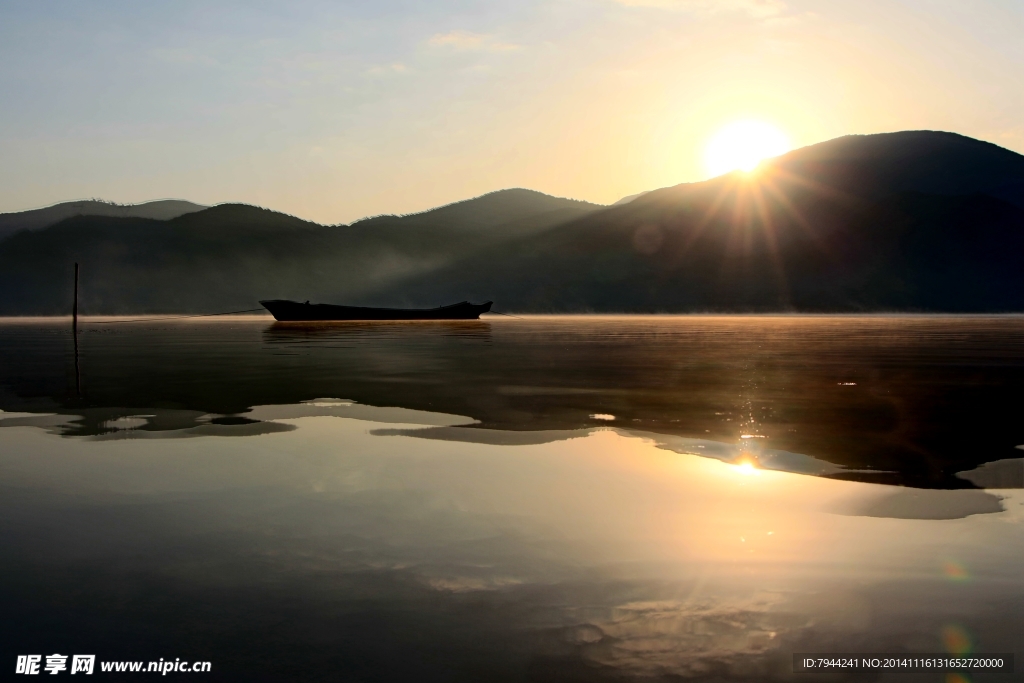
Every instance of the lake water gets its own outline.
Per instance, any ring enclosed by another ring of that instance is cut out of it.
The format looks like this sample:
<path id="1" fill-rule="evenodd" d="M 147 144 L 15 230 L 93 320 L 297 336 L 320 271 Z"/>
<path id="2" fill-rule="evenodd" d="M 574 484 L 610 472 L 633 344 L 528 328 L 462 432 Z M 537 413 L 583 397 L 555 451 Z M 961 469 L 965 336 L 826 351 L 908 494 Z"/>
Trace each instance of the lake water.
<path id="1" fill-rule="evenodd" d="M 260 317 L 135 323 L 89 318 L 80 324 L 77 358 L 68 320 L 0 320 L 0 647 L 6 668 L 21 654 L 94 653 L 98 660 L 209 660 L 213 673 L 178 675 L 189 680 L 310 681 L 1009 681 L 1021 673 L 792 673 L 793 652 L 1024 653 L 1024 317 L 713 317 L 498 317 L 478 322 L 279 325 Z"/>

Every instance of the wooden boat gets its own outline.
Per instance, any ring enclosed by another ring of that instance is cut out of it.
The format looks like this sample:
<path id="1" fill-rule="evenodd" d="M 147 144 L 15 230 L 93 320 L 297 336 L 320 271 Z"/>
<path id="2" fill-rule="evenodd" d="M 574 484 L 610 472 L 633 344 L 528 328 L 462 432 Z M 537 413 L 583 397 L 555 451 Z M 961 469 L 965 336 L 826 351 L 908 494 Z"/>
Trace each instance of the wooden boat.
<path id="1" fill-rule="evenodd" d="M 489 301 L 481 304 L 473 304 L 466 301 L 455 304 L 429 309 L 404 309 L 361 307 L 325 304 L 317 304 L 303 303 L 286 300 L 265 300 L 259 302 L 279 321 L 287 322 L 310 321 L 356 321 L 379 320 L 465 320 L 478 319 L 481 314 L 489 311 L 493 302 Z"/>

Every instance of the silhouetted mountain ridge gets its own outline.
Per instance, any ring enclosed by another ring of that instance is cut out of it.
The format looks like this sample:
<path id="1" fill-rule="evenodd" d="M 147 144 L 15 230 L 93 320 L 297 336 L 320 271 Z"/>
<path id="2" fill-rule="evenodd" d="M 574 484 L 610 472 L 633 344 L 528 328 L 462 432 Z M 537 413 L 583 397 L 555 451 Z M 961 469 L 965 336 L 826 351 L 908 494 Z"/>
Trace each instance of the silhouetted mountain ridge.
<path id="1" fill-rule="evenodd" d="M 82 264 L 82 311 L 98 313 L 123 313 L 176 311 L 213 311 L 252 308 L 259 298 L 343 299 L 360 301 L 396 279 L 436 269 L 467 254 L 513 238 L 527 235 L 601 208 L 584 202 L 559 199 L 528 190 L 507 190 L 411 216 L 381 216 L 347 225 L 324 226 L 258 207 L 228 203 L 166 221 L 78 215 L 43 230 L 19 232 L 0 243 L 0 314 L 63 314 L 69 307 L 68 275 L 75 260 Z"/>
<path id="2" fill-rule="evenodd" d="M 991 144 L 948 133 L 917 131 L 869 136 L 849 136 L 794 151 L 767 162 L 754 174 L 734 173 L 707 181 L 661 189 L 560 226 L 536 238 L 520 241 L 449 266 L 438 272 L 397 283 L 395 292 L 418 292 L 424 301 L 461 296 L 494 298 L 507 310 L 638 312 L 718 311 L 857 311 L 870 310 L 999 311 L 1024 310 L 1024 212 L 1014 192 L 1024 178 L 1024 156 Z"/>
<path id="3" fill-rule="evenodd" d="M 952 133 L 913 131 L 870 136 L 848 136 L 794 151 L 766 162 L 753 174 L 736 173 L 645 193 L 625 204 L 602 207 L 521 189 L 501 191 L 410 216 L 377 216 L 348 225 L 324 226 L 256 207 L 224 205 L 164 221 L 79 216 L 42 230 L 17 233 L 0 244 L 0 314 L 59 313 L 69 309 L 71 262 L 83 263 L 83 311 L 96 313 L 201 312 L 251 308 L 260 298 L 283 298 L 383 306 L 432 306 L 464 299 L 496 301 L 498 310 L 552 312 L 819 311 L 1024 311 L 1024 155 Z"/>
<path id="4" fill-rule="evenodd" d="M 98 216 L 148 218 L 158 220 L 169 220 L 184 214 L 203 210 L 208 207 L 182 200 L 158 200 L 137 204 L 120 204 L 93 199 L 65 202 L 38 209 L 0 214 L 0 240 L 20 230 L 35 230 L 44 228 L 74 216 Z"/>

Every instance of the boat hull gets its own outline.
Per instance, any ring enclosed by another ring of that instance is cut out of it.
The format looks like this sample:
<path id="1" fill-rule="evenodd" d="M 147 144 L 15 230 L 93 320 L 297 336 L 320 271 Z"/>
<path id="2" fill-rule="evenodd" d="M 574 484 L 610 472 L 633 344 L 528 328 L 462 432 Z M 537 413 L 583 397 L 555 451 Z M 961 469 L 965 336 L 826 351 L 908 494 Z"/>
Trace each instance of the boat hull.
<path id="1" fill-rule="evenodd" d="M 478 319 L 481 314 L 489 311 L 493 303 L 473 304 L 466 302 L 430 309 L 400 309 L 344 306 L 340 305 L 303 303 L 286 300 L 267 300 L 259 302 L 279 321 L 288 322 L 332 321 L 403 320 L 465 320 Z"/>

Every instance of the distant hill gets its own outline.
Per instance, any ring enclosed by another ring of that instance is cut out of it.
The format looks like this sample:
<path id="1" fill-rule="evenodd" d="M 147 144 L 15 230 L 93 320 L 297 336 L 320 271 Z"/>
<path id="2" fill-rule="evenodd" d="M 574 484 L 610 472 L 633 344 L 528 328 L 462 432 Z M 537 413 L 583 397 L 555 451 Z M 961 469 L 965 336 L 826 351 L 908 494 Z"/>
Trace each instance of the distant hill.
<path id="1" fill-rule="evenodd" d="M 1024 156 L 993 144 L 952 133 L 929 131 L 907 131 L 887 134 L 846 136 L 791 152 L 772 161 L 768 166 L 778 174 L 801 178 L 864 200 L 870 200 L 910 191 L 940 195 L 959 196 L 982 194 L 1003 199 L 1024 209 Z"/>
<path id="2" fill-rule="evenodd" d="M 268 210 L 244 205 L 221 205 L 168 220 L 77 215 L 45 229 L 19 232 L 0 242 L 0 315 L 65 314 L 70 306 L 70 275 L 75 261 L 82 263 L 81 306 L 85 313 L 200 312 L 250 309 L 262 298 L 289 298 L 372 303 L 378 291 L 401 279 L 441 268 L 459 258 L 512 240 L 524 238 L 602 208 L 596 205 L 514 188 L 409 216 L 379 216 L 348 225 L 324 226 Z M 404 298 L 400 294 L 389 299 L 395 304 Z"/>
<path id="3" fill-rule="evenodd" d="M 169 220 L 188 213 L 199 211 L 208 207 L 181 200 L 159 200 L 136 204 L 119 204 L 98 200 L 81 200 L 61 203 L 43 208 L 18 212 L 0 214 L 0 240 L 20 230 L 34 230 L 44 228 L 74 216 L 97 216 L 143 218 L 162 220 Z"/>
<path id="4" fill-rule="evenodd" d="M 366 305 L 431 306 L 462 300 L 495 300 L 497 310 L 549 312 L 824 311 L 1024 311 L 1024 155 L 952 133 L 913 131 L 870 136 L 849 136 L 800 149 L 764 163 L 760 169 L 648 192 L 625 203 L 604 207 L 519 189 L 502 191 L 411 216 L 381 216 L 339 226 L 323 226 L 255 207 L 227 204 L 165 220 L 79 215 L 43 229 L 19 232 L 0 242 L 0 315 L 65 313 L 69 308 L 71 263 L 82 262 L 82 311 L 95 313 L 208 312 L 254 308 L 260 298 L 287 298 Z"/>
<path id="5" fill-rule="evenodd" d="M 626 196 L 613 203 L 611 206 L 618 206 L 626 204 L 644 195 L 649 193 L 649 191 L 645 191 L 635 194 Z"/>

